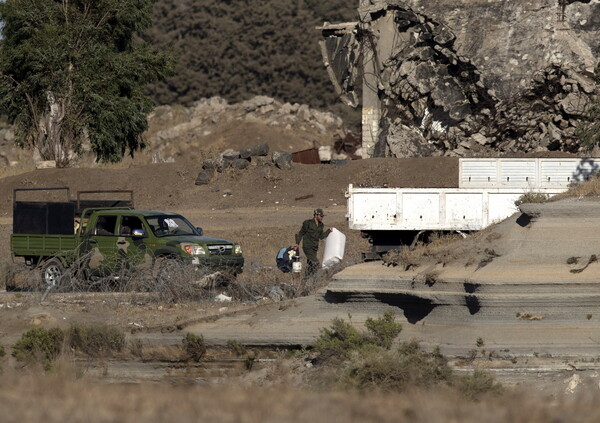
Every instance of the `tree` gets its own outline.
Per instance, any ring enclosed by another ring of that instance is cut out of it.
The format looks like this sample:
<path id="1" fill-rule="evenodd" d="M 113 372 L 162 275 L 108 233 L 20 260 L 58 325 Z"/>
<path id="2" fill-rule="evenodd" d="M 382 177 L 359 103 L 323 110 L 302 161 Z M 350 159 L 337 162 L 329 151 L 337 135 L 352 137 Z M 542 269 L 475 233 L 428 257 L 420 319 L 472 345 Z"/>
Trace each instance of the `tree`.
<path id="1" fill-rule="evenodd" d="M 355 19 L 358 1 L 334 0 L 324 2 L 315 0 L 206 0 L 193 2 L 177 0 L 161 0 L 154 8 L 154 26 L 149 34 L 149 40 L 155 45 L 170 49 L 178 55 L 177 72 L 163 83 L 154 84 L 151 88 L 153 95 L 159 103 L 181 103 L 188 106 L 203 97 L 221 96 L 230 101 L 242 101 L 256 95 L 267 95 L 285 101 L 307 103 L 314 107 L 326 107 L 339 101 L 324 67 L 319 46 L 320 33 L 316 28 L 326 20 Z"/>
<path id="2" fill-rule="evenodd" d="M 149 48 L 139 37 L 151 24 L 153 0 L 7 0 L 0 4 L 0 19 L 3 23 L 3 38 L 0 42 L 0 109 L 16 127 L 16 144 L 37 148 L 44 160 L 56 160 L 58 167 L 68 166 L 81 150 L 82 142 L 88 139 L 98 160 L 116 162 L 144 146 L 141 135 L 147 128 L 146 116 L 154 104 L 144 91 L 146 85 L 162 78 L 170 71 L 170 60 L 167 55 Z"/>

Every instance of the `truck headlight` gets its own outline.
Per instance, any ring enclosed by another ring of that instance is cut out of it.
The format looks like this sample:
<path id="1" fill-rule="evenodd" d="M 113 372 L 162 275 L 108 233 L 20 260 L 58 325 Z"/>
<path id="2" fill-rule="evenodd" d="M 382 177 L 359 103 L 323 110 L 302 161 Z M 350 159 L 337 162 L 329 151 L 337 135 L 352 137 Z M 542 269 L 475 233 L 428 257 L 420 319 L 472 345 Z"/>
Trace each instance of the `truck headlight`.
<path id="1" fill-rule="evenodd" d="M 197 244 L 191 243 L 181 243 L 180 246 L 184 252 L 185 252 L 191 255 L 205 255 L 206 253 L 205 249 L 201 246 Z"/>
<path id="2" fill-rule="evenodd" d="M 237 244 L 234 244 L 234 254 L 238 254 L 236 255 L 242 254 L 242 250 L 241 245 Z"/>

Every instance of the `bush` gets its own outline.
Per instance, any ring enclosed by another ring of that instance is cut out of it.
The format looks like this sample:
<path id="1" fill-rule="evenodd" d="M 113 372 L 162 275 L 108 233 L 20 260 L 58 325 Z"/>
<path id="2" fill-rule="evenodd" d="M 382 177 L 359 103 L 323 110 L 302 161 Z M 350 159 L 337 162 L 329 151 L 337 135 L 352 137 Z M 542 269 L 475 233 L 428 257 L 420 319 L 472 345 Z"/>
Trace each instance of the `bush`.
<path id="1" fill-rule="evenodd" d="M 207 349 L 204 340 L 203 336 L 194 334 L 188 332 L 182 341 L 184 348 L 189 360 L 200 361 L 205 354 Z"/>
<path id="2" fill-rule="evenodd" d="M 14 289 L 14 280 L 15 276 L 13 267 L 10 263 L 6 262 L 0 262 L 0 286 L 4 286 L 7 291 Z"/>
<path id="3" fill-rule="evenodd" d="M 319 329 L 321 334 L 317 340 L 312 345 L 313 349 L 318 353 L 320 360 L 326 361 L 342 361 L 348 359 L 352 351 L 360 350 L 368 341 L 367 337 L 356 329 L 349 323 L 340 318 L 335 317 L 332 321 L 331 327 Z"/>
<path id="4" fill-rule="evenodd" d="M 367 352 L 374 349 L 381 348 L 389 349 L 393 341 L 401 331 L 402 325 L 396 322 L 392 312 L 386 312 L 383 316 L 376 319 L 368 318 L 365 323 L 368 332 L 361 332 L 355 328 L 349 323 L 340 318 L 333 318 L 331 328 L 324 328 L 320 330 L 321 334 L 317 340 L 312 344 L 313 349 L 319 354 L 319 359 L 325 361 L 340 361 L 347 360 L 353 352 Z"/>
<path id="5" fill-rule="evenodd" d="M 246 354 L 247 350 L 246 346 L 235 340 L 229 340 L 227 343 L 227 348 L 233 352 L 238 356 L 242 356 Z"/>
<path id="6" fill-rule="evenodd" d="M 394 339 L 398 336 L 402 329 L 402 324 L 395 322 L 394 314 L 390 311 L 386 311 L 382 317 L 376 319 L 368 318 L 365 323 L 366 327 L 371 334 L 373 343 L 379 346 L 387 349 L 391 348 Z"/>
<path id="7" fill-rule="evenodd" d="M 452 371 L 444 357 L 438 353 L 429 353 L 422 351 L 415 341 L 408 343 L 404 343 L 395 351 L 380 350 L 368 355 L 354 359 L 345 369 L 342 377 L 343 385 L 360 390 L 368 390 L 377 389 L 385 391 L 402 391 L 410 387 L 429 387 L 441 383 L 451 383 Z"/>
<path id="8" fill-rule="evenodd" d="M 529 192 L 521 195 L 515 202 L 515 206 L 519 206 L 526 203 L 545 203 L 549 198 L 548 194 L 533 192 Z"/>
<path id="9" fill-rule="evenodd" d="M 4 345 L 0 344 L 0 358 L 4 357 L 6 354 Z"/>
<path id="10" fill-rule="evenodd" d="M 29 330 L 23 334 L 21 338 L 13 347 L 12 356 L 19 361 L 27 363 L 34 363 L 38 362 L 43 364 L 46 370 L 50 369 L 53 361 L 57 358 L 61 351 L 64 338 L 64 334 L 62 330 L 58 328 L 46 329 L 41 327 L 37 327 Z"/>
<path id="11" fill-rule="evenodd" d="M 104 356 L 113 352 L 119 352 L 123 350 L 125 343 L 125 336 L 123 332 L 113 327 L 103 325 L 93 326 L 89 326 L 74 324 L 69 328 L 68 337 L 70 347 L 74 349 L 82 352 L 92 357 Z"/>
<path id="12" fill-rule="evenodd" d="M 485 372 L 477 370 L 471 375 L 457 377 L 453 385 L 468 399 L 475 400 L 483 394 L 500 394 L 503 390 L 501 384 L 497 383 L 492 376 Z"/>

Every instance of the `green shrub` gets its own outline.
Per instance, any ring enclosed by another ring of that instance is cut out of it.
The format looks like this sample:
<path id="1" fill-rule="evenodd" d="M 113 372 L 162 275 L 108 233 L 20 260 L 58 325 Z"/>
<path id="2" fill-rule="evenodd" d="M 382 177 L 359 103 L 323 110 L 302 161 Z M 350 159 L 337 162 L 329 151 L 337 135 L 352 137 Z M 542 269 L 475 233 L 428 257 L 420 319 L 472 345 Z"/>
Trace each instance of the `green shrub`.
<path id="1" fill-rule="evenodd" d="M 403 343 L 396 351 L 381 350 L 352 360 L 343 373 L 342 382 L 344 386 L 362 390 L 370 390 L 377 389 L 385 391 L 402 391 L 409 387 L 428 387 L 440 383 L 450 383 L 452 376 L 452 371 L 444 357 L 437 353 L 428 353 L 421 350 L 416 342 Z"/>
<path id="2" fill-rule="evenodd" d="M 391 348 L 394 339 L 398 336 L 402 329 L 402 324 L 395 322 L 394 314 L 390 311 L 386 311 L 383 316 L 376 319 L 368 318 L 364 324 L 372 336 L 372 342 L 379 346 L 387 349 Z"/>
<path id="3" fill-rule="evenodd" d="M 18 361 L 28 363 L 33 363 L 38 362 L 43 364 L 46 370 L 50 369 L 53 361 L 57 358 L 61 351 L 64 338 L 64 334 L 62 330 L 58 328 L 46 329 L 41 327 L 38 327 L 27 330 L 13 347 L 12 355 Z"/>
<path id="4" fill-rule="evenodd" d="M 125 334 L 116 328 L 103 325 L 94 325 L 90 326 L 77 324 L 73 324 L 69 329 L 68 334 L 69 346 L 74 349 L 82 352 L 92 357 L 104 356 L 113 352 L 119 352 L 123 350 L 125 343 Z"/>
<path id="5" fill-rule="evenodd" d="M 361 349 L 368 341 L 367 336 L 360 332 L 349 323 L 340 318 L 335 317 L 332 321 L 331 327 L 319 329 L 321 334 L 317 340 L 312 345 L 313 349 L 318 353 L 320 360 L 327 361 L 342 361 L 348 359 L 352 351 Z"/>
<path id="6" fill-rule="evenodd" d="M 319 354 L 319 359 L 323 361 L 343 361 L 348 359 L 353 352 L 365 353 L 381 348 L 389 349 L 403 327 L 400 323 L 395 322 L 394 314 L 388 311 L 381 317 L 375 319 L 369 318 L 364 322 L 368 332 L 362 332 L 353 327 L 351 323 L 347 322 L 340 318 L 333 318 L 331 328 L 321 328 L 319 338 L 312 344 L 312 348 Z"/>
<path id="7" fill-rule="evenodd" d="M 0 344 L 0 358 L 4 357 L 6 354 L 4 345 Z"/>
<path id="8" fill-rule="evenodd" d="M 200 361 L 205 354 L 207 349 L 204 340 L 203 336 L 194 334 L 188 332 L 184 338 L 182 342 L 186 353 L 189 359 L 195 361 Z"/>
<path id="9" fill-rule="evenodd" d="M 235 353 L 238 356 L 242 356 L 246 354 L 247 350 L 246 346 L 235 340 L 228 340 L 227 345 L 228 349 Z"/>
<path id="10" fill-rule="evenodd" d="M 498 394 L 502 393 L 503 389 L 501 384 L 497 383 L 491 375 L 482 371 L 477 370 L 471 375 L 457 377 L 453 384 L 463 396 L 470 400 L 476 400 L 480 396 L 484 394 Z"/>

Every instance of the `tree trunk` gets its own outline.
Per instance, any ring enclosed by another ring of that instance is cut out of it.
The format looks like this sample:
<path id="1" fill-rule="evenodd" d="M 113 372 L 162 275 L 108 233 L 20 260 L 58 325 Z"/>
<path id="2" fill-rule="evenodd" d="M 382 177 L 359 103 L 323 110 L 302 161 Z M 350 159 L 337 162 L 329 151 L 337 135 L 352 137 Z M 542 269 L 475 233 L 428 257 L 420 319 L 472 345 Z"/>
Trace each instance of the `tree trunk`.
<path id="1" fill-rule="evenodd" d="M 36 146 L 43 160 L 55 160 L 57 167 L 68 167 L 74 156 L 74 143 L 70 136 L 65 136 L 63 129 L 66 106 L 66 99 L 56 99 L 50 91 L 47 97 L 48 99 L 49 109 L 47 113 L 41 115 L 38 125 L 38 137 Z"/>

